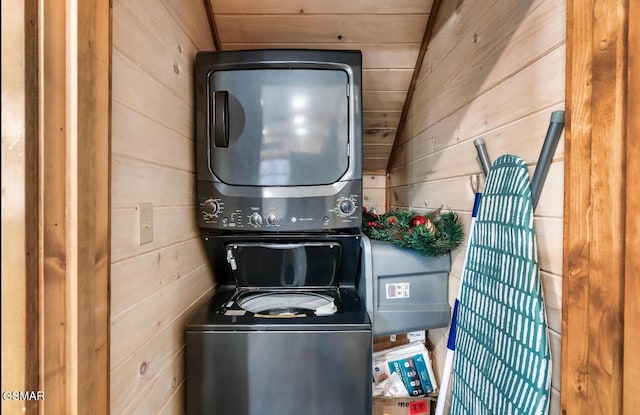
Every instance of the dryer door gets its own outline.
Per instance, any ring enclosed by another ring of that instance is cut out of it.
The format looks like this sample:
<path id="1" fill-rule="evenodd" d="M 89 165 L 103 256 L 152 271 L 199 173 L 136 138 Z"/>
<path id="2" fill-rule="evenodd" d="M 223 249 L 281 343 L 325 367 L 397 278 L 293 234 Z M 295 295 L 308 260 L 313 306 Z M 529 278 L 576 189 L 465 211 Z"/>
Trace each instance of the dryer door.
<path id="1" fill-rule="evenodd" d="M 271 69 L 221 70 L 213 72 L 209 78 L 210 169 L 213 174 L 223 182 L 230 185 L 255 186 L 295 186 L 332 184 L 344 175 L 348 167 L 349 114 L 348 75 L 344 70 L 289 68 L 273 68 Z"/>

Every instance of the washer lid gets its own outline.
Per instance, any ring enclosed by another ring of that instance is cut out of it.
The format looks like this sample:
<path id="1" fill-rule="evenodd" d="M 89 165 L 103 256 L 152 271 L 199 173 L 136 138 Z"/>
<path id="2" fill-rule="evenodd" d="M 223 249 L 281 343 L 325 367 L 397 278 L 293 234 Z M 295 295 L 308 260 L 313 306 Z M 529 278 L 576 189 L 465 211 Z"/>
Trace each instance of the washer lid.
<path id="1" fill-rule="evenodd" d="M 272 316 L 294 316 L 307 313 L 312 312 L 316 315 L 329 315 L 334 314 L 337 310 L 333 296 L 316 293 L 286 292 L 265 292 L 252 294 L 242 297 L 237 300 L 237 305 L 254 314 L 262 314 Z"/>
<path id="2" fill-rule="evenodd" d="M 338 282 L 338 273 L 341 258 L 342 248 L 340 244 L 336 242 L 274 243 L 260 242 L 249 242 L 245 243 L 230 243 L 226 245 L 227 260 L 233 272 L 238 287 L 315 287 L 336 286 Z"/>

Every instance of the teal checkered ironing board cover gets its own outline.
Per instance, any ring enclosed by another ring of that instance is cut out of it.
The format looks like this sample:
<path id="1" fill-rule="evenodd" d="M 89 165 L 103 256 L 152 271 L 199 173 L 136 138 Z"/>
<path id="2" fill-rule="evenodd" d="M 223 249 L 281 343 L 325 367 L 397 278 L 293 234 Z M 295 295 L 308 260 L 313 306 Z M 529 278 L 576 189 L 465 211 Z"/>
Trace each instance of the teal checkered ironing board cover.
<path id="1" fill-rule="evenodd" d="M 526 165 L 519 157 L 505 155 L 495 161 L 488 175 L 472 238 L 461 290 L 458 316 L 451 407 L 451 415 L 520 414 L 547 414 L 551 379 L 551 364 L 545 312 L 539 273 L 529 177 Z"/>

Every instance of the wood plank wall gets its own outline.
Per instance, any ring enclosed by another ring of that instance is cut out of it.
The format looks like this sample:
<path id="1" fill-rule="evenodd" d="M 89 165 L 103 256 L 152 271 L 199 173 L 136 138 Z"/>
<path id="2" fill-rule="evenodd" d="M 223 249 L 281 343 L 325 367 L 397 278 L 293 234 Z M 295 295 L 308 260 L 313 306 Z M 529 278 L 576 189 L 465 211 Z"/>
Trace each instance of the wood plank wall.
<path id="1" fill-rule="evenodd" d="M 482 184 L 481 170 L 472 141 L 478 137 L 484 137 L 492 160 L 505 153 L 520 155 L 529 165 L 532 173 L 542 145 L 552 111 L 564 108 L 565 84 L 565 1 L 551 0 L 463 0 L 443 3 L 425 59 L 394 163 L 390 171 L 390 208 L 434 209 L 442 206 L 458 211 L 468 228 L 474 194 L 471 188 L 472 176 L 478 175 Z M 561 140 L 548 176 L 536 213 L 535 222 L 554 364 L 552 381 L 551 414 L 559 414 L 562 281 L 563 145 Z M 464 251 L 463 247 L 454 252 L 449 294 L 451 304 L 458 290 Z M 446 329 L 430 331 L 430 337 L 436 348 L 436 370 L 440 373 L 443 363 L 447 338 Z"/>
<path id="2" fill-rule="evenodd" d="M 375 209 L 378 214 L 381 214 L 385 212 L 386 202 L 386 174 L 368 174 L 364 171 L 363 178 L 363 206 L 371 209 Z"/>
<path id="3" fill-rule="evenodd" d="M 193 90 L 192 65 L 196 51 L 214 49 L 203 2 L 174 0 L 113 0 L 113 9 L 112 236 L 111 347 L 111 413 L 116 414 L 179 414 L 184 412 L 184 326 L 193 311 L 213 293 L 214 281 L 199 240 L 195 217 L 194 197 Z M 136 204 L 152 202 L 154 235 L 151 243 L 138 246 Z"/>

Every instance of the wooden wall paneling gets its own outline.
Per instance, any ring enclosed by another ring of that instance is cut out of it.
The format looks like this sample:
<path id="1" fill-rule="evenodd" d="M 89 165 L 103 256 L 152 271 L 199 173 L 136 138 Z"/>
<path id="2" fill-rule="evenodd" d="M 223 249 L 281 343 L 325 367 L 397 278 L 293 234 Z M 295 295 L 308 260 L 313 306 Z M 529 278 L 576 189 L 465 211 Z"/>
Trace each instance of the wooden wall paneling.
<path id="1" fill-rule="evenodd" d="M 212 296 L 215 281 L 201 246 L 195 221 L 193 134 L 192 61 L 197 51 L 214 49 L 204 1 L 185 3 L 177 0 L 147 0 L 134 4 L 120 0 L 114 4 L 123 20 L 117 24 L 118 32 L 114 44 L 114 129 L 112 237 L 112 320 L 111 403 L 113 413 L 184 413 L 184 358 L 184 326 L 195 310 Z M 138 246 L 135 230 L 137 226 L 135 205 L 141 202 L 152 202 L 154 217 L 154 237 L 151 243 Z M 127 22 L 136 22 L 146 39 L 131 39 Z M 151 51 L 143 50 L 155 44 Z"/>
<path id="2" fill-rule="evenodd" d="M 123 156 L 148 162 L 157 165 L 178 169 L 184 171 L 193 172 L 194 160 L 193 141 L 191 137 L 186 137 L 131 109 L 119 102 L 114 101 L 112 105 L 112 151 L 114 155 Z"/>
<path id="3" fill-rule="evenodd" d="M 401 111 L 363 111 L 363 130 L 374 129 L 395 129 L 398 125 L 400 117 Z"/>
<path id="4" fill-rule="evenodd" d="M 403 91 L 363 91 L 362 95 L 363 99 L 363 111 L 377 110 L 388 111 L 399 111 L 402 107 L 406 93 Z"/>
<path id="5" fill-rule="evenodd" d="M 567 98 L 568 116 L 565 151 L 565 192 L 563 316 L 563 344 L 562 411 L 569 413 L 588 413 L 616 414 L 622 411 L 623 371 L 623 326 L 625 215 L 625 123 L 627 119 L 626 86 L 628 42 L 627 37 L 629 2 L 613 0 L 590 2 L 569 0 L 567 4 L 568 15 L 567 48 Z"/>
<path id="6" fill-rule="evenodd" d="M 212 295 L 213 288 L 209 288 L 200 295 L 193 303 L 183 310 L 172 320 L 167 323 L 166 327 L 160 330 L 140 348 L 128 355 L 124 361 L 112 368 L 112 378 L 111 397 L 112 409 L 114 413 L 121 413 L 122 409 L 128 405 L 130 401 L 140 394 L 144 394 L 145 389 L 149 383 L 156 379 L 160 370 L 184 344 L 184 328 L 188 320 L 196 309 L 203 305 Z"/>
<path id="7" fill-rule="evenodd" d="M 420 34 L 423 30 L 425 15 L 416 14 L 406 15 L 263 15 L 216 15 L 216 20 L 223 47 L 225 43 L 283 43 L 290 42 L 292 37 L 299 43 L 311 42 L 326 43 L 341 43 L 342 41 L 352 43 L 416 43 L 420 41 Z"/>
<path id="8" fill-rule="evenodd" d="M 2 391 L 38 391 L 41 362 L 39 354 L 39 329 L 38 184 L 38 43 L 38 10 L 36 0 L 2 2 L 2 248 Z M 2 399 L 2 412 L 36 414 L 39 406 L 39 401 L 15 401 Z"/>
<path id="9" fill-rule="evenodd" d="M 195 214 L 195 206 L 179 206 L 175 207 L 154 208 L 154 218 L 153 226 L 156 231 L 153 242 L 138 246 L 137 237 L 133 230 L 137 229 L 137 218 L 135 208 L 120 208 L 112 210 L 112 258 L 114 262 L 126 259 L 194 238 L 199 235 L 199 231 L 193 219 Z"/>
<path id="10" fill-rule="evenodd" d="M 481 96 L 435 125 L 424 134 L 433 141 L 423 140 L 434 149 L 431 159 L 438 160 L 442 157 L 435 153 L 453 144 L 460 143 L 506 125 L 543 109 L 557 106 L 562 100 L 564 94 L 563 77 L 564 46 L 560 48 Z M 422 180 L 433 169 L 429 163 L 421 159 L 416 161 L 409 172 L 409 166 L 402 166 L 398 168 L 406 170 L 408 175 L 400 174 L 393 179 L 393 186 L 416 180 Z M 514 136 L 504 138 L 507 139 L 521 135 L 529 136 L 534 133 L 541 144 L 548 125 L 548 117 L 542 131 L 516 131 Z M 479 171 L 477 163 L 468 164 L 469 173 Z M 460 154 L 466 154 L 471 141 L 467 145 L 459 150 Z M 539 144 L 531 151 L 540 152 Z M 472 151 L 470 156 L 475 157 L 476 153 Z M 420 140 L 415 146 L 420 146 Z M 539 85 L 534 89 L 532 85 Z M 503 154 L 502 150 L 497 154 Z"/>
<path id="11" fill-rule="evenodd" d="M 170 322 L 211 286 L 211 277 L 208 267 L 202 263 L 198 268 L 182 277 L 175 282 L 159 290 L 123 311 L 119 314 L 112 317 L 112 324 L 111 328 L 113 337 L 119 341 L 112 343 L 111 350 L 112 367 L 116 367 L 151 338 L 160 330 L 164 329 Z"/>
<path id="12" fill-rule="evenodd" d="M 432 125 L 516 73 L 557 48 L 565 42 L 565 15 L 563 7 L 559 7 L 558 2 L 548 0 L 544 1 L 497 2 L 487 14 L 487 18 L 479 21 L 468 35 L 467 41 L 461 43 L 455 48 L 438 64 L 433 63 L 432 73 L 417 85 L 421 92 L 415 96 L 415 108 L 424 108 L 417 120 L 414 131 L 420 131 Z M 427 98 L 432 102 L 446 102 L 446 105 L 424 105 Z M 505 21 L 522 21 L 520 25 L 500 25 Z M 444 68 L 457 68 L 457 70 L 438 70 L 440 64 Z"/>
<path id="13" fill-rule="evenodd" d="M 171 397 L 181 381 L 184 380 L 185 354 L 185 347 L 183 345 L 167 364 L 161 368 L 157 376 L 148 386 L 143 394 L 137 394 L 122 411 L 118 413 L 123 415 L 150 414 L 158 413 L 165 405 L 167 397 Z"/>
<path id="14" fill-rule="evenodd" d="M 387 171 L 390 171 L 393 165 L 396 149 L 400 141 L 400 137 L 404 134 L 404 130 L 407 117 L 412 104 L 412 100 L 415 90 L 417 82 L 424 60 L 425 55 L 432 36 L 434 27 L 436 22 L 442 1 L 440 0 L 434 0 L 430 14 L 425 28 L 423 34 L 420 48 L 408 90 L 402 106 L 402 111 L 392 150 L 390 154 L 387 166 Z"/>
<path id="15" fill-rule="evenodd" d="M 113 40 L 114 47 L 141 68 L 182 100 L 193 106 L 193 64 L 198 48 L 182 30 L 174 30 L 177 23 L 170 11 L 156 0 L 140 0 L 133 2 L 115 2 L 113 8 L 114 33 Z M 139 15 L 146 15 L 144 19 L 140 19 Z"/>
<path id="16" fill-rule="evenodd" d="M 222 50 L 221 42 L 217 24 L 213 8 L 210 0 L 204 0 L 205 7 L 213 43 L 215 50 Z"/>
<path id="17" fill-rule="evenodd" d="M 549 108 L 533 109 L 533 114 L 511 121 L 507 121 L 504 125 L 494 128 L 490 123 L 488 131 L 483 131 L 482 121 L 477 131 L 468 131 L 469 138 L 461 136 L 455 128 L 453 123 L 445 125 L 438 125 L 426 130 L 414 137 L 406 141 L 399 146 L 395 166 L 400 167 L 409 163 L 413 163 L 436 152 L 452 148 L 458 145 L 468 148 L 473 145 L 471 140 L 480 137 L 485 139 L 487 150 L 490 155 L 497 155 L 506 153 L 517 154 L 530 164 L 537 160 L 545 133 L 549 122 L 550 113 L 563 108 L 563 104 L 556 104 Z M 464 157 L 469 163 L 460 163 L 462 168 L 457 173 L 482 175 L 481 166 L 477 161 L 477 153 L 465 151 Z M 554 161 L 562 160 L 564 151 L 562 136 L 554 155 Z M 473 118 L 473 113 L 468 115 Z"/>
<path id="18" fill-rule="evenodd" d="M 381 158 L 371 158 L 363 160 L 363 171 L 385 171 L 388 159 L 386 156 Z"/>
<path id="19" fill-rule="evenodd" d="M 213 8 L 216 14 L 260 14 L 264 15 L 275 14 L 421 14 L 428 13 L 431 9 L 432 0 L 398 0 L 391 2 L 384 0 L 376 0 L 364 2 L 347 2 L 339 0 L 327 0 L 320 2 L 313 0 L 303 0 L 284 2 L 277 0 L 246 0 L 242 1 L 232 0 L 209 0 L 213 3 Z"/>
<path id="20" fill-rule="evenodd" d="M 364 128 L 363 131 L 363 144 L 385 144 L 390 146 L 392 145 L 396 130 L 394 129 L 368 128 Z"/>
<path id="21" fill-rule="evenodd" d="M 113 158 L 113 171 L 114 199 L 113 208 L 124 208 L 134 206 L 141 201 L 153 203 L 154 208 L 173 206 L 192 206 L 195 199 L 195 178 L 194 173 L 140 161 L 116 154 Z M 152 186 L 148 184 L 155 180 L 163 186 Z M 173 190 L 167 193 L 168 188 Z"/>
<path id="22" fill-rule="evenodd" d="M 188 274 L 206 262 L 204 250 L 198 238 L 194 238 L 123 260 L 112 264 L 111 277 L 111 305 L 112 315 L 116 315 L 162 288 L 169 285 Z"/>
<path id="23" fill-rule="evenodd" d="M 378 213 L 384 213 L 386 206 L 386 174 L 367 174 L 366 171 L 363 177 L 363 205 L 370 209 L 375 208 Z"/>
<path id="24" fill-rule="evenodd" d="M 455 140 L 461 141 L 527 116 L 544 108 L 550 108 L 563 102 L 564 94 L 564 78 L 565 70 L 564 65 L 565 47 L 561 46 L 506 80 L 430 127 L 430 137 L 434 138 L 434 149 L 438 150 L 448 145 L 450 141 Z M 410 114 L 407 123 L 407 133 L 412 137 L 423 131 L 418 113 Z"/>
<path id="25" fill-rule="evenodd" d="M 113 100 L 137 112 L 186 137 L 192 137 L 194 128 L 193 119 L 193 103 L 186 97 L 178 96 L 159 81 L 151 77 L 135 62 L 131 60 L 114 47 L 113 54 L 113 66 L 119 70 L 113 70 Z"/>
<path id="26" fill-rule="evenodd" d="M 439 13 L 442 17 L 435 20 L 434 31 L 437 35 L 433 37 L 426 52 L 422 67 L 418 79 L 417 84 L 423 83 L 425 77 L 429 76 L 446 56 L 457 48 L 461 42 L 468 41 L 474 37 L 470 32 L 475 25 L 486 18 L 486 14 L 490 12 L 497 0 L 482 0 L 478 1 L 444 2 L 442 3 Z"/>
<path id="27" fill-rule="evenodd" d="M 208 23 L 206 13 L 203 14 L 204 4 L 197 1 L 184 2 L 183 0 L 161 0 L 162 4 L 168 9 L 182 29 L 196 46 L 198 50 L 213 50 L 214 46 L 213 40 L 210 31 L 202 29 L 207 27 Z"/>
<path id="28" fill-rule="evenodd" d="M 364 69 L 362 72 L 362 87 L 364 91 L 370 91 L 374 90 L 383 91 L 407 91 L 413 71 L 406 69 Z"/>
<path id="29" fill-rule="evenodd" d="M 640 65 L 640 54 L 637 47 L 640 43 L 640 27 L 635 22 L 640 22 L 640 6 L 639 2 L 629 1 L 628 63 L 627 74 L 628 90 L 627 88 L 626 177 L 625 262 L 624 335 L 623 390 L 623 414 L 633 414 L 640 406 L 640 361 L 633 352 L 640 343 L 640 330 L 637 323 L 640 319 L 640 260 L 640 201 L 640 139 Z"/>
<path id="30" fill-rule="evenodd" d="M 387 157 L 391 150 L 391 145 L 381 144 L 363 144 L 363 156 L 365 159 L 370 157 L 374 158 Z"/>
<path id="31" fill-rule="evenodd" d="M 160 415 L 172 415 L 181 412 L 185 406 L 185 399 L 186 393 L 185 389 L 186 385 L 185 386 L 186 381 L 183 380 L 175 389 L 169 400 L 165 405 L 159 412 Z"/>

